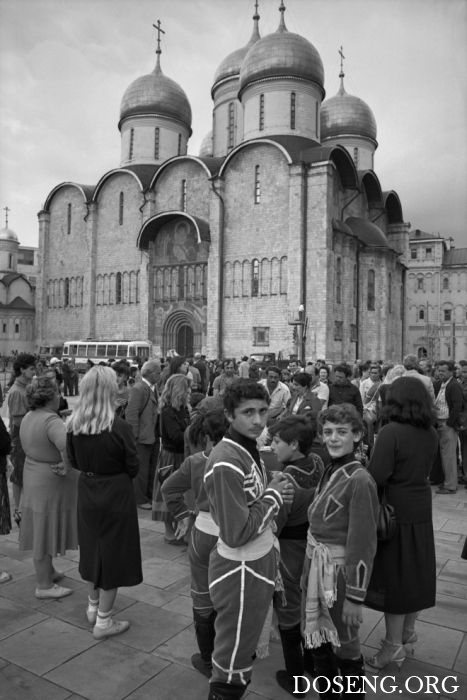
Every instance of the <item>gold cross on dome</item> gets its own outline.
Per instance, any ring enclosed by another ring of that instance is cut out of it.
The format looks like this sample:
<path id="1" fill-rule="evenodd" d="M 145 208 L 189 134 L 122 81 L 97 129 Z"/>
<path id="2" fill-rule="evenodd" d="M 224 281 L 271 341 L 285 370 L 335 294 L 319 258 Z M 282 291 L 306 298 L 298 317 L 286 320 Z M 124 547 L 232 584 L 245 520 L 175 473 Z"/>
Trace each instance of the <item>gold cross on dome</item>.
<path id="1" fill-rule="evenodd" d="M 165 34 L 165 32 L 161 27 L 161 23 L 159 19 L 157 21 L 157 25 L 153 23 L 153 26 L 156 30 L 158 34 L 157 41 L 157 48 L 156 53 L 160 54 L 161 52 L 160 44 L 161 38 L 161 34 Z"/>

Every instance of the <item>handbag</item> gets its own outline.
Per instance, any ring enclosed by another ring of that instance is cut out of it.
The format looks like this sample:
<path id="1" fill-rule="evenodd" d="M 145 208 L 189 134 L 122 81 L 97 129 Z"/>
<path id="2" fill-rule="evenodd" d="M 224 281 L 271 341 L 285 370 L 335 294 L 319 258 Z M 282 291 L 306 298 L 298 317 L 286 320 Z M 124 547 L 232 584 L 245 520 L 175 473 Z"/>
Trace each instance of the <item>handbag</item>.
<path id="1" fill-rule="evenodd" d="M 390 541 L 396 532 L 397 524 L 394 507 L 387 502 L 385 492 L 383 491 L 380 499 L 377 523 L 377 539 L 381 542 Z"/>

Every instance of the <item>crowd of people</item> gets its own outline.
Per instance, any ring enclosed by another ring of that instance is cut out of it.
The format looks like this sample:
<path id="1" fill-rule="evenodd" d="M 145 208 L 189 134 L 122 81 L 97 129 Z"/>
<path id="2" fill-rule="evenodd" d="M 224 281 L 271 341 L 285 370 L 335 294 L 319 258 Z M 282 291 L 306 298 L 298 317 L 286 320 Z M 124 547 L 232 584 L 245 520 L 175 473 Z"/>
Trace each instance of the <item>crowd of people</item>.
<path id="1" fill-rule="evenodd" d="M 451 496 L 467 479 L 467 362 L 440 361 L 432 365 L 409 354 L 400 365 L 372 361 L 330 365 L 322 360 L 259 368 L 255 360 L 208 362 L 201 354 L 189 359 L 174 355 L 164 363 L 154 358 L 133 369 L 124 361 L 90 366 L 78 383 L 73 364 L 53 358 L 48 366 L 31 355 L 17 354 L 7 395 L 9 432 L 0 418 L 0 534 L 11 532 L 11 511 L 19 530 L 19 548 L 33 552 L 37 599 L 58 599 L 72 594 L 54 565 L 54 557 L 79 548 L 79 573 L 87 585 L 88 597 L 84 613 L 97 640 L 124 633 L 131 623 L 115 618 L 113 610 L 118 587 L 138 585 L 143 579 L 137 509 L 163 522 L 165 543 L 188 547 L 194 627 L 198 649 L 192 656 L 192 665 L 209 679 L 208 699 L 242 698 L 250 680 L 254 659 L 266 655 L 272 626 L 277 624 L 285 665 L 276 672 L 276 682 L 293 696 L 300 697 L 307 689 L 307 673 L 314 677 L 320 698 L 348 697 L 365 692 L 365 665 L 375 673 L 394 663 L 400 667 L 417 642 L 416 620 L 420 611 L 435 605 L 436 568 L 432 515 L 432 484 L 440 496 Z M 364 660 L 358 636 L 365 605 L 384 613 L 386 635 L 378 652 Z M 383 536 L 379 524 L 387 503 L 396 522 L 392 532 Z M 76 396 L 76 405 L 70 411 L 64 396 Z M 13 502 L 10 508 L 7 474 L 11 480 Z M 0 572 L 0 583 L 10 580 L 9 572 Z"/>

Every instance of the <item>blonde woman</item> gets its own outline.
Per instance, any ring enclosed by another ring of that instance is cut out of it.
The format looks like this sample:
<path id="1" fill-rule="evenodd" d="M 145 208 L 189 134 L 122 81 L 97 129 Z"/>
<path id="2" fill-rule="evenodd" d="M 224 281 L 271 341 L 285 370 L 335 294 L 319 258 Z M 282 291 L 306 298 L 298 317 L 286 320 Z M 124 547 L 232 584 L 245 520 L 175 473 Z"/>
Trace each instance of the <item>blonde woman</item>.
<path id="1" fill-rule="evenodd" d="M 130 622 L 113 620 L 112 611 L 118 587 L 138 585 L 142 580 L 142 570 L 139 531 L 136 504 L 132 480 L 138 472 L 138 458 L 131 426 L 115 414 L 118 388 L 115 372 L 110 367 L 94 366 L 84 375 L 80 388 L 79 402 L 67 425 L 67 449 L 72 465 L 81 472 L 78 483 L 78 536 L 80 551 L 79 573 L 88 584 L 88 606 L 86 612 L 89 623 L 93 625 L 93 635 L 95 639 L 102 639 L 125 632 Z"/>
<path id="2" fill-rule="evenodd" d="M 190 393 L 189 382 L 186 376 L 181 374 L 174 374 L 169 377 L 165 385 L 160 400 L 160 425 L 161 445 L 154 482 L 153 497 L 153 520 L 163 520 L 165 527 L 165 541 L 169 544 L 180 545 L 187 544 L 182 540 L 176 538 L 171 516 L 169 514 L 161 493 L 161 486 L 165 479 L 180 466 L 184 458 L 184 433 L 189 424 L 188 400 Z"/>

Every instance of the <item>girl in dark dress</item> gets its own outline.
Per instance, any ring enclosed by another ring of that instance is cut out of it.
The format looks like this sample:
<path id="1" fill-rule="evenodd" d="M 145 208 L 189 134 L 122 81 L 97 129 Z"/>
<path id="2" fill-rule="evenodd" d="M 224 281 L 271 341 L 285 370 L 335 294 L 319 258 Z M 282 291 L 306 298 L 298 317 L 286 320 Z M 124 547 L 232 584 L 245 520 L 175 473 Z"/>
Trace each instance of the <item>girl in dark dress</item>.
<path id="1" fill-rule="evenodd" d="M 72 465 L 81 472 L 78 483 L 78 537 L 80 549 L 79 571 L 83 579 L 88 582 L 88 605 L 86 613 L 88 621 L 93 625 L 93 635 L 97 640 L 125 632 L 129 626 L 128 621 L 117 621 L 112 618 L 112 610 L 118 587 L 136 585 L 142 582 L 142 569 L 139 532 L 136 503 L 132 481 L 138 470 L 138 458 L 131 426 L 115 414 L 118 387 L 115 373 L 110 367 L 94 366 L 83 376 L 78 406 L 68 421 L 67 450 Z"/>
<path id="2" fill-rule="evenodd" d="M 184 433 L 190 422 L 188 407 L 188 401 L 190 392 L 188 378 L 182 374 L 173 374 L 168 378 L 160 399 L 160 426 L 161 444 L 154 482 L 152 520 L 163 520 L 165 527 L 165 540 L 168 544 L 185 545 L 186 541 L 176 538 L 172 518 L 162 497 L 161 486 L 167 477 L 179 468 L 184 459 Z"/>
<path id="3" fill-rule="evenodd" d="M 403 377 L 389 384 L 382 416 L 385 423 L 378 435 L 369 465 L 369 470 L 380 490 L 384 489 L 387 501 L 394 507 L 397 521 L 397 531 L 390 541 L 379 542 L 365 604 L 370 607 L 385 612 L 386 636 L 379 652 L 367 661 L 372 668 L 381 669 L 394 661 L 399 666 L 403 663 L 407 651 L 412 651 L 417 638 L 414 627 L 419 611 L 435 605 L 436 583 L 435 551 L 432 518 L 432 496 L 429 481 L 429 473 L 436 455 L 438 443 L 431 400 L 423 384 L 417 378 Z"/>

